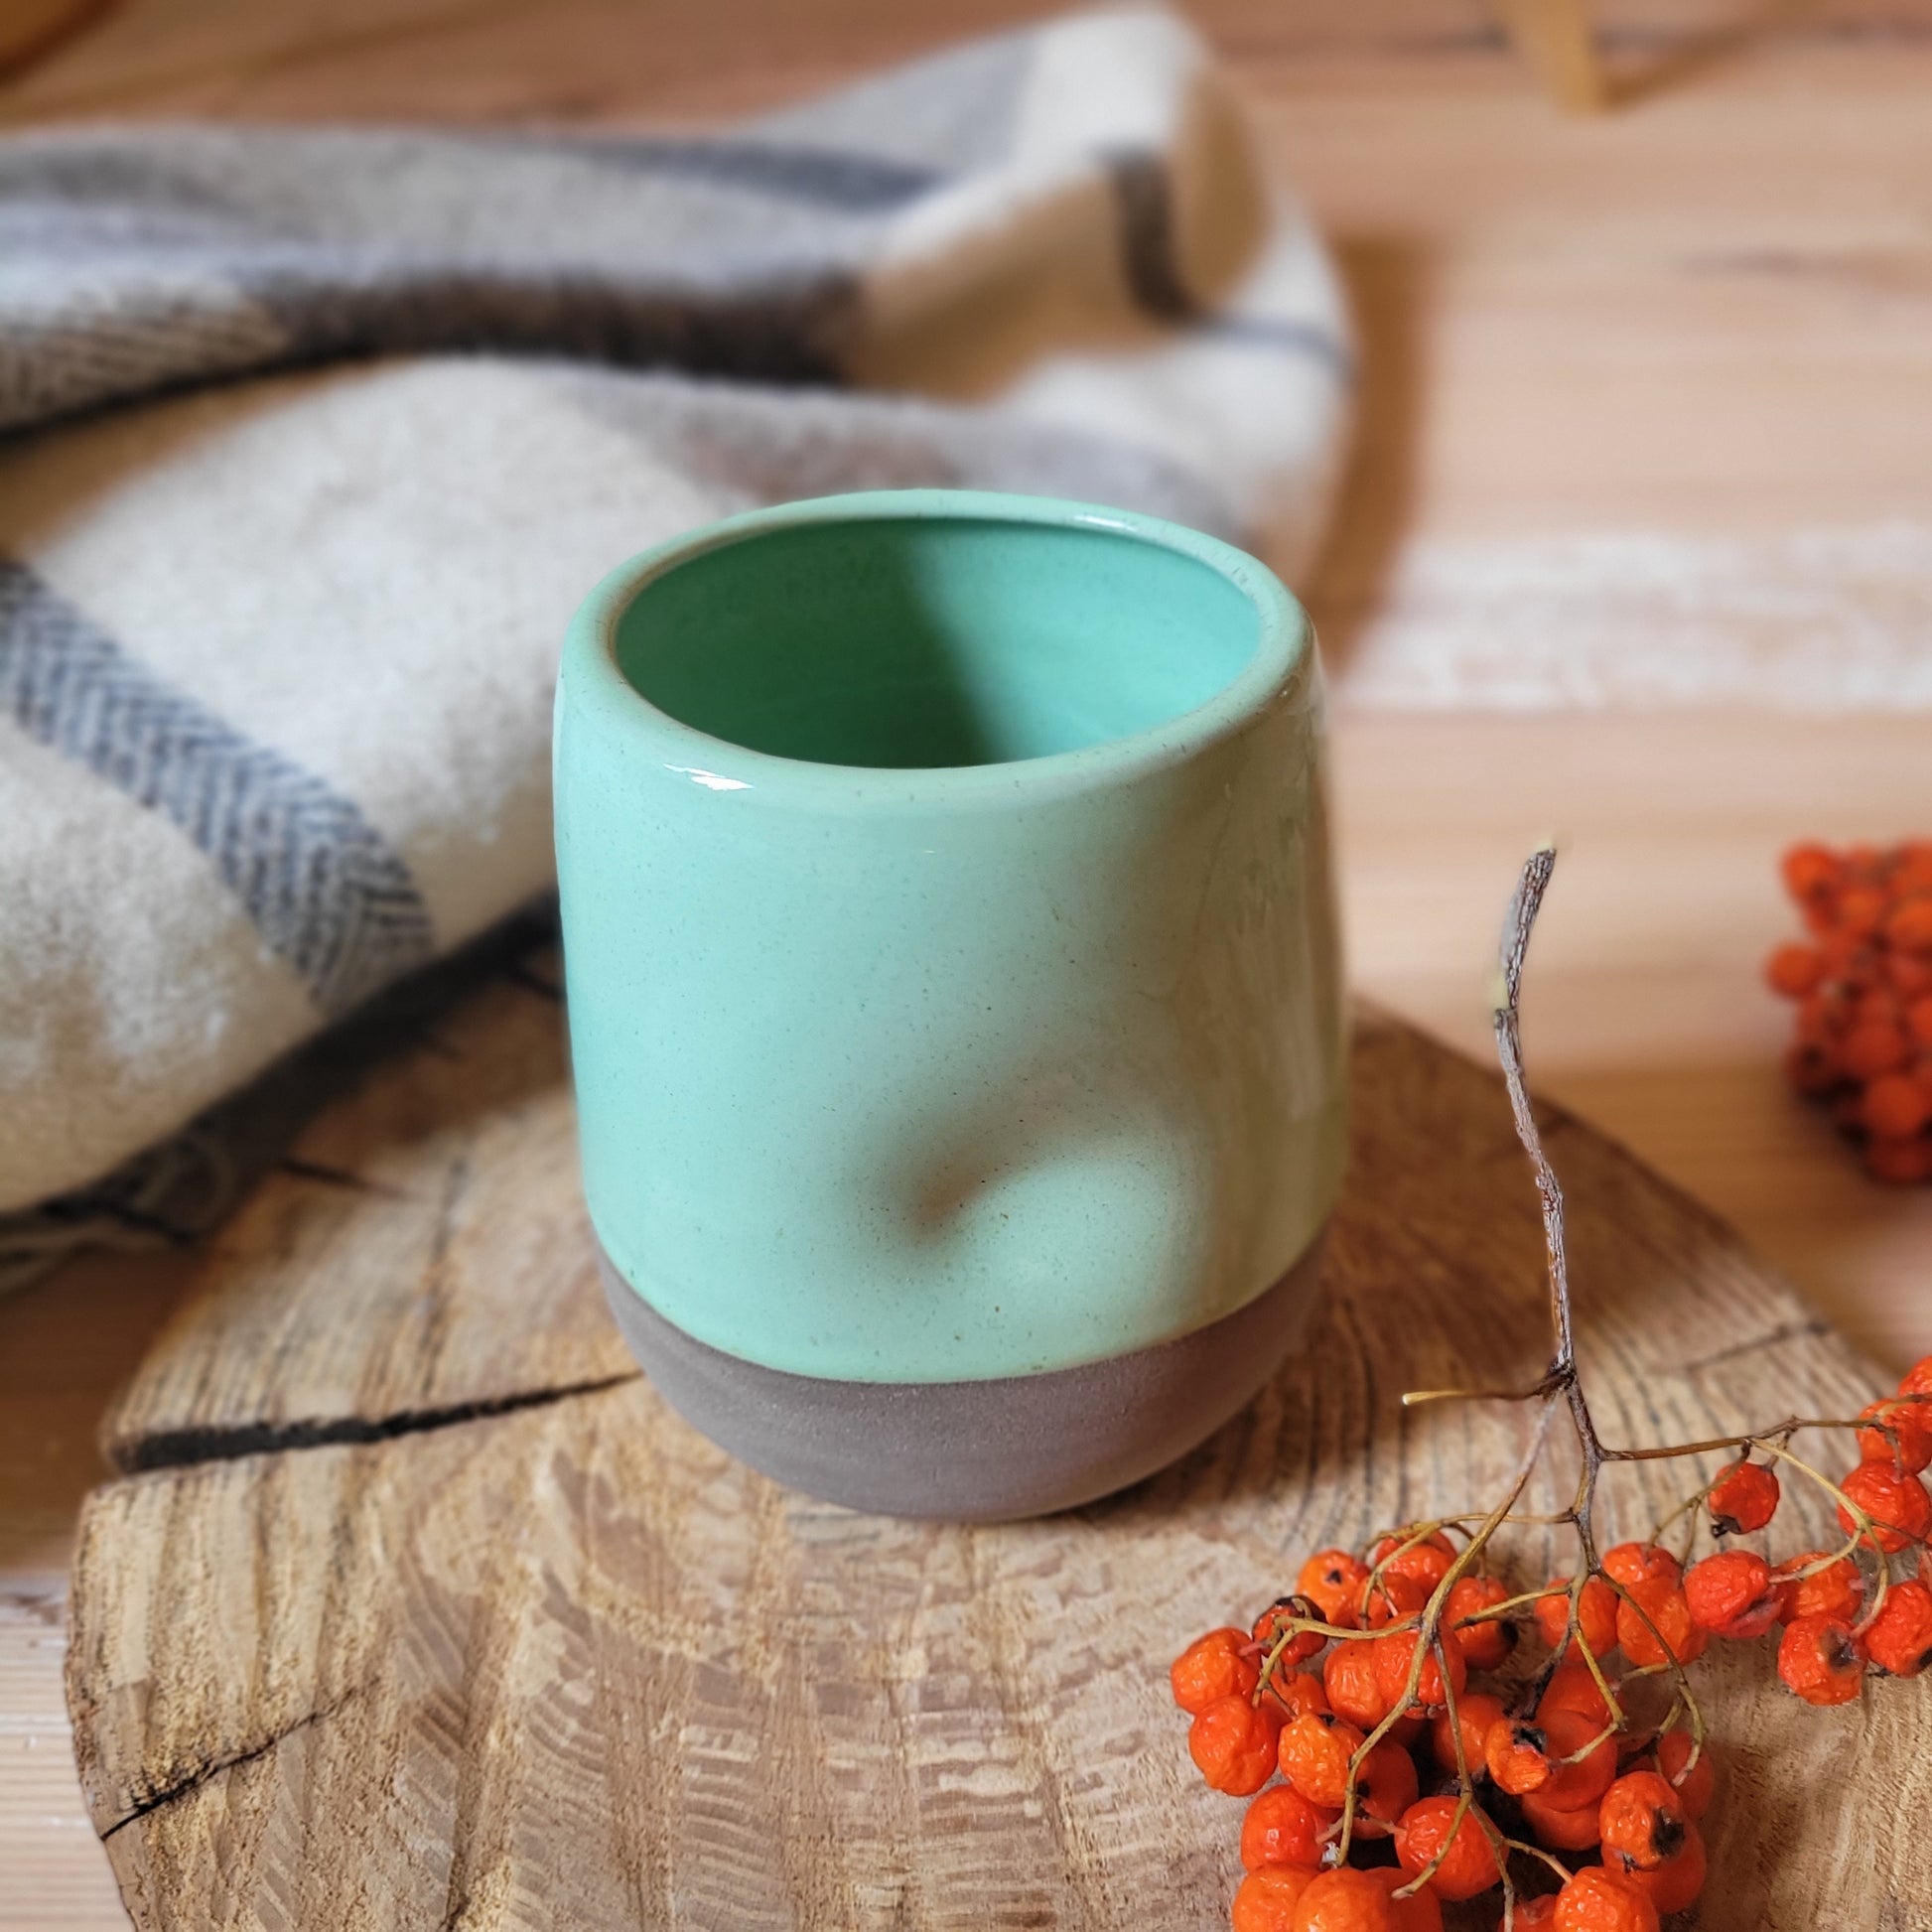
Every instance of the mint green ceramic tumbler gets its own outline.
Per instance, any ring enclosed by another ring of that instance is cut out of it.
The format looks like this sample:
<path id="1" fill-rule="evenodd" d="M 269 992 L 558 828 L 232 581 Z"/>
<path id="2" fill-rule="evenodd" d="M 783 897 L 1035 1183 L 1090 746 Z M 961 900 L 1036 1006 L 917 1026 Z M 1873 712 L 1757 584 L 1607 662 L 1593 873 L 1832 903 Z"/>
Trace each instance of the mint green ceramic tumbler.
<path id="1" fill-rule="evenodd" d="M 744 1460 L 817 1496 L 890 1513 L 998 1519 L 1077 1504 L 1148 1474 L 1204 1438 L 1255 1394 L 1302 1332 L 1343 1156 L 1343 1046 L 1316 654 L 1305 615 L 1263 565 L 1223 543 L 1147 517 L 1058 501 L 962 492 L 857 494 L 760 510 L 689 534 L 621 565 L 586 601 L 567 637 L 555 719 L 556 819 L 570 1029 L 588 1203 L 619 1323 L 663 1396 Z"/>

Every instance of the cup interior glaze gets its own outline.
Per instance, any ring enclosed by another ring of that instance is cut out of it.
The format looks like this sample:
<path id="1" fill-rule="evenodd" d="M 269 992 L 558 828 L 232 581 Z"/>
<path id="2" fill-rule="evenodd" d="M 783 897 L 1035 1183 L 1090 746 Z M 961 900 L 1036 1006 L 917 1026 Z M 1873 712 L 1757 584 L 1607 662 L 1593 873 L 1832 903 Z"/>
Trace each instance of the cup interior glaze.
<path id="1" fill-rule="evenodd" d="M 617 659 L 631 687 L 660 712 L 694 730 L 765 756 L 848 767 L 936 768 L 1034 760 L 1107 745 L 1169 724 L 1214 699 L 1254 660 L 1264 623 L 1255 600 L 1202 556 L 1146 542 L 1110 523 L 1035 524 L 992 517 L 894 516 L 784 525 L 698 553 L 643 585 L 617 624 Z"/>
<path id="2" fill-rule="evenodd" d="M 1040 499 L 923 490 L 784 504 L 691 533 L 620 567 L 585 603 L 567 640 L 557 705 L 556 817 L 571 1035 L 587 1195 L 619 1323 L 662 1393 L 702 1430 L 760 1468 L 822 1497 L 896 1513 L 999 1518 L 1067 1505 L 1136 1479 L 1192 1445 L 1246 1401 L 1301 1331 L 1342 1164 L 1342 1020 L 1328 848 L 1318 669 L 1304 615 L 1263 565 L 1215 539 L 1125 512 Z"/>

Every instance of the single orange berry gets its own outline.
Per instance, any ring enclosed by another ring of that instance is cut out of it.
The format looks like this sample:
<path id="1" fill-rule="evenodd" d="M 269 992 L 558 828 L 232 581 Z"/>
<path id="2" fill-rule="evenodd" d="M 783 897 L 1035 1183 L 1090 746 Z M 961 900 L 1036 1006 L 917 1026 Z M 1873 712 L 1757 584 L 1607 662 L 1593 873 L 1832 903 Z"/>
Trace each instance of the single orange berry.
<path id="1" fill-rule="evenodd" d="M 1840 894 L 1837 903 L 1837 920 L 1841 931 L 1858 936 L 1869 936 L 1877 934 L 1885 922 L 1888 906 L 1886 894 L 1872 886 L 1854 886 Z"/>
<path id="2" fill-rule="evenodd" d="M 1862 1647 L 1847 1624 L 1825 1616 L 1801 1616 L 1787 1625 L 1779 1647 L 1777 1672 L 1794 1695 L 1811 1704 L 1827 1708 L 1853 1701 L 1860 1695 L 1865 1663 Z"/>
<path id="3" fill-rule="evenodd" d="M 1844 932 L 1830 920 L 1807 914 L 1806 925 L 1816 936 L 1827 961 L 1829 978 L 1841 996 L 1854 996 L 1871 985 L 1876 977 L 1877 952 L 1866 935 Z"/>
<path id="4" fill-rule="evenodd" d="M 1553 1763 L 1552 1777 L 1537 1795 L 1550 1807 L 1573 1809 L 1594 1806 L 1616 1775 L 1615 1740 L 1581 1713 L 1554 1710 L 1542 1722 Z"/>
<path id="5" fill-rule="evenodd" d="M 1284 1676 L 1278 1672 L 1267 1695 L 1282 1708 L 1286 1720 L 1311 1713 L 1323 1715 L 1330 1709 L 1321 1678 L 1312 1671 L 1298 1671 Z"/>
<path id="6" fill-rule="evenodd" d="M 1860 1023 L 1848 1033 L 1842 1046 L 1841 1057 L 1846 1070 L 1859 1080 L 1869 1081 L 1894 1070 L 1906 1062 L 1911 1048 L 1902 1029 L 1889 1021 L 1878 1020 Z"/>
<path id="7" fill-rule="evenodd" d="M 1301 1894 L 1294 1921 L 1294 1932 L 1406 1932 L 1391 1896 L 1389 1887 L 1376 1872 L 1344 1866 L 1322 1872 Z"/>
<path id="8" fill-rule="evenodd" d="M 1428 1605 L 1434 1587 L 1405 1572 L 1385 1571 L 1376 1577 L 1367 1589 L 1363 1620 L 1368 1627 L 1378 1629 L 1405 1618 L 1417 1618 Z"/>
<path id="9" fill-rule="evenodd" d="M 1447 1709 L 1435 1717 L 1431 1725 L 1431 1750 L 1434 1761 L 1442 1770 L 1453 1774 L 1457 1769 L 1455 1729 L 1461 1730 L 1462 1761 L 1472 1775 L 1484 1766 L 1487 1734 L 1491 1727 L 1505 1720 L 1505 1708 L 1499 1698 L 1485 1692 L 1468 1692 L 1457 1698 L 1452 1718 Z"/>
<path id="10" fill-rule="evenodd" d="M 1752 1462 L 1746 1457 L 1726 1466 L 1713 1483 L 1708 1495 L 1713 1536 L 1725 1536 L 1755 1532 L 1765 1527 L 1776 1512 L 1781 1490 L 1776 1474 L 1768 1465 Z"/>
<path id="11" fill-rule="evenodd" d="M 1461 1649 L 1450 1641 L 1426 1646 L 1420 1630 L 1398 1631 L 1375 1641 L 1377 1686 L 1390 1710 L 1404 1704 L 1413 1662 L 1421 1648 L 1422 1656 L 1413 1696 L 1408 1698 L 1406 1709 L 1428 1712 L 1444 1708 L 1451 1694 L 1459 1696 L 1466 1685 L 1467 1666 Z"/>
<path id="12" fill-rule="evenodd" d="M 1691 1567 L 1684 1580 L 1685 1598 L 1693 1621 L 1712 1634 L 1736 1639 L 1750 1639 L 1762 1635 L 1778 1618 L 1783 1602 L 1765 1559 L 1749 1551 L 1725 1551 L 1709 1556 Z"/>
<path id="13" fill-rule="evenodd" d="M 1916 897 L 1896 906 L 1884 923 L 1885 938 L 1890 945 L 1906 952 L 1932 952 L 1932 897 Z"/>
<path id="14" fill-rule="evenodd" d="M 1399 1533 L 1380 1539 L 1371 1553 L 1372 1563 L 1385 1574 L 1407 1575 L 1422 1584 L 1430 1593 L 1442 1583 L 1455 1556 L 1455 1546 L 1444 1532 L 1437 1531 L 1411 1542 L 1411 1533 Z"/>
<path id="15" fill-rule="evenodd" d="M 1892 1026 L 1902 1026 L 1902 1010 L 1890 984 L 1878 983 L 1855 994 L 1851 1002 L 1850 1014 L 1852 1027 L 1881 1023 Z"/>
<path id="16" fill-rule="evenodd" d="M 1659 1772 L 1639 1769 L 1615 1779 L 1603 1794 L 1597 1815 L 1605 1863 L 1614 1860 L 1627 1869 L 1654 1866 L 1673 1857 L 1682 1848 L 1688 1823 L 1679 1793 Z"/>
<path id="17" fill-rule="evenodd" d="M 1574 1711 L 1558 1710 L 1539 1713 L 1535 1723 L 1519 1720 L 1495 1725 L 1486 1739 L 1485 1761 L 1491 1777 L 1499 1788 L 1516 1797 L 1549 1790 L 1559 1773 L 1559 1759 L 1584 1745 L 1592 1733 L 1590 1721 Z"/>
<path id="18" fill-rule="evenodd" d="M 1279 1599 L 1261 1614 L 1253 1627 L 1252 1640 L 1270 1650 L 1295 1621 L 1326 1621 L 1313 1601 L 1299 1595 Z M 1278 1665 L 1296 1665 L 1319 1653 L 1328 1640 L 1315 1631 L 1303 1630 L 1289 1638 Z"/>
<path id="19" fill-rule="evenodd" d="M 1765 968 L 1767 982 L 1774 991 L 1787 997 L 1798 998 L 1813 992 L 1825 977 L 1828 963 L 1820 949 L 1800 943 L 1787 943 L 1776 948 L 1768 957 Z"/>
<path id="20" fill-rule="evenodd" d="M 1375 1867 L 1371 1873 L 1384 1884 L 1390 1894 L 1398 1932 L 1445 1932 L 1439 1896 L 1432 1886 L 1425 1886 L 1405 1896 L 1399 1894 L 1402 1887 L 1412 1882 L 1410 1875 L 1398 1867 Z"/>
<path id="21" fill-rule="evenodd" d="M 1596 1805 L 1569 1808 L 1551 1804 L 1541 1792 L 1532 1792 L 1517 1801 L 1538 1843 L 1551 1851 L 1585 1852 L 1597 1844 L 1599 1833 Z"/>
<path id="22" fill-rule="evenodd" d="M 1380 1641 L 1363 1638 L 1336 1642 L 1322 1661 L 1323 1688 L 1333 1714 L 1366 1731 L 1374 1727 L 1388 1713 L 1391 1706 L 1380 1690 L 1376 1656 Z"/>
<path id="23" fill-rule="evenodd" d="M 1605 1576 L 1631 1589 L 1654 1584 L 1673 1585 L 1681 1581 L 1682 1567 L 1671 1553 L 1655 1545 L 1645 1545 L 1632 1542 L 1615 1546 L 1602 1557 L 1601 1566 Z"/>
<path id="24" fill-rule="evenodd" d="M 1780 875 L 1791 897 L 1802 905 L 1830 900 L 1835 896 L 1844 880 L 1844 866 L 1838 855 L 1829 848 L 1814 842 L 1794 845 L 1786 850 L 1779 862 Z"/>
<path id="25" fill-rule="evenodd" d="M 1299 1902 L 1309 1885 L 1320 1874 L 1315 1867 L 1273 1864 L 1249 1871 L 1236 1891 L 1231 1908 L 1232 1932 L 1295 1932 Z"/>
<path id="26" fill-rule="evenodd" d="M 1327 1848 L 1326 1831 L 1340 1816 L 1339 1810 L 1315 1805 L 1290 1784 L 1270 1785 L 1252 1800 L 1245 1814 L 1240 1837 L 1240 1857 L 1244 1867 L 1251 1871 L 1270 1865 L 1318 1867 Z"/>
<path id="27" fill-rule="evenodd" d="M 1356 1775 L 1358 1822 L 1372 1821 L 1385 1831 L 1392 1830 L 1403 1813 L 1418 1799 L 1419 1779 L 1413 1757 L 1390 1738 L 1384 1738 L 1369 1749 Z"/>
<path id="28" fill-rule="evenodd" d="M 1451 1586 L 1445 1600 L 1444 1628 L 1447 1639 L 1459 1649 L 1466 1665 L 1471 1669 L 1492 1670 L 1499 1668 L 1513 1651 L 1518 1635 L 1515 1624 L 1502 1616 L 1482 1616 L 1481 1621 L 1466 1621 L 1508 1600 L 1510 1593 L 1494 1577 L 1464 1577 Z"/>
<path id="29" fill-rule="evenodd" d="M 1587 1719 L 1595 1729 L 1605 1728 L 1611 1720 L 1609 1706 L 1587 1665 L 1579 1661 L 1561 1664 L 1552 1674 L 1539 1702 L 1537 1714 L 1540 1721 L 1559 1710 L 1572 1711 Z"/>
<path id="30" fill-rule="evenodd" d="M 1368 1579 L 1368 1568 L 1348 1552 L 1338 1549 L 1326 1549 L 1308 1559 L 1297 1580 L 1297 1592 L 1317 1604 L 1323 1621 L 1338 1627 L 1351 1629 L 1359 1624 L 1361 1590 Z"/>
<path id="31" fill-rule="evenodd" d="M 1932 1529 L 1932 1498 L 1916 1475 L 1905 1474 L 1881 1461 L 1864 1461 L 1841 1480 L 1839 1487 L 1845 1496 L 1872 1522 L 1874 1538 L 1886 1554 L 1895 1554 L 1914 1542 L 1923 1540 Z M 1850 1536 L 1858 1526 L 1848 1509 L 1842 1506 L 1837 1513 L 1841 1528 Z"/>
<path id="32" fill-rule="evenodd" d="M 1657 1741 L 1656 1756 L 1658 1769 L 1675 1790 L 1686 1819 L 1694 1823 L 1704 1816 L 1715 1794 L 1716 1773 L 1708 1740 L 1700 1749 L 1689 1730 L 1674 1729 L 1664 1733 Z M 1694 1747 L 1697 1751 L 1695 1764 L 1691 1762 Z"/>
<path id="33" fill-rule="evenodd" d="M 1856 1622 L 1863 1599 L 1864 1581 L 1856 1564 L 1849 1558 L 1828 1559 L 1825 1552 L 1811 1551 L 1789 1558 L 1772 1576 L 1781 1597 L 1780 1621 L 1787 1623 L 1800 1616 L 1823 1615 L 1849 1623 Z M 1825 1567 L 1808 1576 L 1800 1575 L 1816 1563 Z"/>
<path id="34" fill-rule="evenodd" d="M 1192 1716 L 1222 1698 L 1251 1696 L 1259 1677 L 1259 1666 L 1254 1657 L 1242 1654 L 1251 1640 L 1238 1629 L 1227 1627 L 1207 1632 L 1187 1646 L 1171 1666 L 1171 1686 L 1174 1704 Z"/>
<path id="35" fill-rule="evenodd" d="M 1647 1893 L 1660 1918 L 1689 1908 L 1701 1894 L 1707 1875 L 1707 1856 L 1702 1836 L 1695 1824 L 1686 1824 L 1684 1840 L 1679 1852 L 1655 1866 L 1631 1869 L 1627 1875 Z"/>
<path id="36" fill-rule="evenodd" d="M 1557 1893 L 1557 1914 L 1550 1920 L 1558 1932 L 1658 1932 L 1658 1910 L 1642 1886 L 1632 1882 L 1625 1872 L 1615 1872 L 1602 1864 L 1587 1864 Z"/>
<path id="37" fill-rule="evenodd" d="M 1932 1464 L 1932 1405 L 1917 1400 L 1892 1398 L 1871 1403 L 1860 1412 L 1861 1418 L 1874 1425 L 1856 1432 L 1862 1460 L 1886 1463 L 1906 1474 L 1918 1474 Z"/>
<path id="38" fill-rule="evenodd" d="M 1589 1866 L 1575 1873 L 1560 1891 L 1554 1921 L 1556 1932 L 1660 1932 L 1658 1911 L 1646 1892 L 1626 1875 L 1602 1866 Z"/>
<path id="39" fill-rule="evenodd" d="M 1256 1706 L 1247 1697 L 1231 1696 L 1214 1701 L 1194 1716 L 1188 1738 L 1189 1752 L 1209 1787 L 1237 1796 L 1248 1796 L 1261 1789 L 1273 1773 L 1277 1759 L 1277 1741 L 1282 1729 L 1282 1715 L 1267 1704 Z"/>
<path id="40" fill-rule="evenodd" d="M 1310 1803 L 1337 1810 L 1343 1807 L 1348 1795 L 1350 1759 L 1363 1742 L 1363 1733 L 1345 1721 L 1332 1716 L 1307 1715 L 1294 1720 L 1279 1731 L 1278 1763 L 1282 1774 Z"/>
<path id="41" fill-rule="evenodd" d="M 1429 1887 L 1445 1900 L 1467 1900 L 1500 1884 L 1503 1874 L 1492 1843 L 1472 1806 L 1457 1822 L 1457 1800 L 1448 1796 L 1423 1798 L 1404 1811 L 1395 1831 L 1395 1848 L 1402 1869 L 1412 1876 L 1422 1872 L 1441 1855 L 1441 1862 L 1428 1880 Z"/>
<path id="42" fill-rule="evenodd" d="M 1892 989 L 1906 1005 L 1905 1020 L 1908 1034 L 1925 1043 L 1911 1020 L 1912 1005 L 1922 1002 L 1932 991 L 1932 959 L 1924 955 L 1892 951 L 1885 958 L 1885 973 Z"/>
<path id="43" fill-rule="evenodd" d="M 1895 1677 L 1916 1677 L 1932 1662 L 1932 1592 L 1922 1581 L 1907 1581 L 1891 1586 L 1863 1637 L 1871 1664 Z"/>
<path id="44" fill-rule="evenodd" d="M 1492 1780 L 1503 1791 L 1515 1797 L 1536 1790 L 1549 1781 L 1550 1765 L 1545 1734 L 1540 1725 L 1517 1720 L 1493 1725 L 1485 1739 L 1485 1765 Z"/>
<path id="45" fill-rule="evenodd" d="M 1932 1099 L 1909 1072 L 1890 1072 L 1872 1080 L 1864 1090 L 1862 1102 L 1863 1123 L 1875 1138 L 1907 1140 L 1918 1133 L 1932 1116 Z"/>
<path id="46" fill-rule="evenodd" d="M 1932 1397 L 1932 1354 L 1921 1358 L 1901 1377 L 1896 1392 L 1903 1397 L 1919 1396 Z"/>
<path id="47" fill-rule="evenodd" d="M 1618 1642 L 1630 1664 L 1640 1667 L 1661 1665 L 1673 1658 L 1680 1664 L 1695 1660 L 1707 1648 L 1708 1634 L 1693 1621 L 1682 1586 L 1635 1587 L 1618 1607 Z"/>
<path id="48" fill-rule="evenodd" d="M 1583 1647 L 1599 1660 L 1616 1647 L 1616 1593 L 1601 1578 L 1590 1577 L 1585 1579 L 1578 1600 L 1578 1635 Z M 1548 1592 L 1537 1599 L 1533 1612 L 1542 1636 L 1553 1649 L 1562 1649 L 1567 1637 L 1571 1606 L 1569 1579 L 1553 1579 Z"/>

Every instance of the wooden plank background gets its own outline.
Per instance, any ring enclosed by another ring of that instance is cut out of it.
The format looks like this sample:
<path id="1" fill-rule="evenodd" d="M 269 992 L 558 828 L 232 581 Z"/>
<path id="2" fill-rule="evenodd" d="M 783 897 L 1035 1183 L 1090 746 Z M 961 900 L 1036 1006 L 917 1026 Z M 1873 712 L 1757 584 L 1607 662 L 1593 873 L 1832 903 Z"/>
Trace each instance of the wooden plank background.
<path id="1" fill-rule="evenodd" d="M 1248 85 L 1266 142 L 1333 236 L 1364 340 L 1365 434 L 1337 544 L 1309 590 L 1336 675 L 1342 871 L 1355 981 L 1402 1012 L 1476 1049 L 1485 1038 L 1485 968 L 1501 897 L 1528 842 L 1554 829 L 1568 851 L 1539 938 L 1525 1033 L 1538 1081 L 1727 1216 L 1861 1345 L 1894 1362 L 1932 1347 L 1932 1196 L 1867 1185 L 1776 1080 L 1783 1014 L 1756 986 L 1756 961 L 1784 924 L 1769 866 L 1789 837 L 1932 830 L 1932 719 L 1886 707 L 1817 716 L 1731 680 L 1714 701 L 1505 710 L 1408 692 L 1399 670 L 1470 619 L 1454 570 L 1416 593 L 1406 572 L 1430 557 L 1513 567 L 1549 543 L 1652 535 L 1733 546 L 1766 594 L 1818 601 L 1816 535 L 1888 529 L 1932 546 L 1932 8 L 1886 0 L 1801 9 L 1717 0 L 1600 0 L 1593 10 L 1624 104 L 1602 121 L 1571 121 L 1540 94 L 1477 0 L 1223 0 L 1189 9 Z M 132 0 L 0 93 L 0 127 L 108 112 L 566 122 L 704 118 L 768 104 L 951 38 L 1043 11 L 1023 4 L 621 0 Z M 60 1685 L 66 1565 L 77 1500 L 100 1471 L 91 1437 L 104 1402 L 164 1313 L 187 1265 L 171 1257 L 78 1263 L 0 1312 L 0 1927 L 109 1927 L 125 1922 L 73 1783 Z M 1664 639 L 1695 671 L 1714 626 L 1750 633 L 1751 612 L 1700 610 L 1697 587 L 1614 610 L 1633 657 Z M 1844 636 L 1917 634 L 1891 587 L 1825 586 Z"/>

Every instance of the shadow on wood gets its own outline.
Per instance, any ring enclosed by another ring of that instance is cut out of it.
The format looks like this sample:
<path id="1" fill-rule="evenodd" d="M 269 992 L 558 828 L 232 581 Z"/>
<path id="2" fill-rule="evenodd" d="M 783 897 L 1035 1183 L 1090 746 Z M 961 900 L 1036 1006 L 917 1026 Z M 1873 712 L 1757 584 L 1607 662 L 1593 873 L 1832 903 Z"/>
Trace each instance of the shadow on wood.
<path id="1" fill-rule="evenodd" d="M 1430 272 L 1424 243 L 1401 236 L 1340 235 L 1332 243 L 1356 333 L 1358 417 L 1354 443 L 1329 537 L 1306 587 L 1298 585 L 1315 624 L 1330 675 L 1342 667 L 1392 569 L 1413 513 L 1418 433 L 1427 400 L 1423 346 Z"/>

